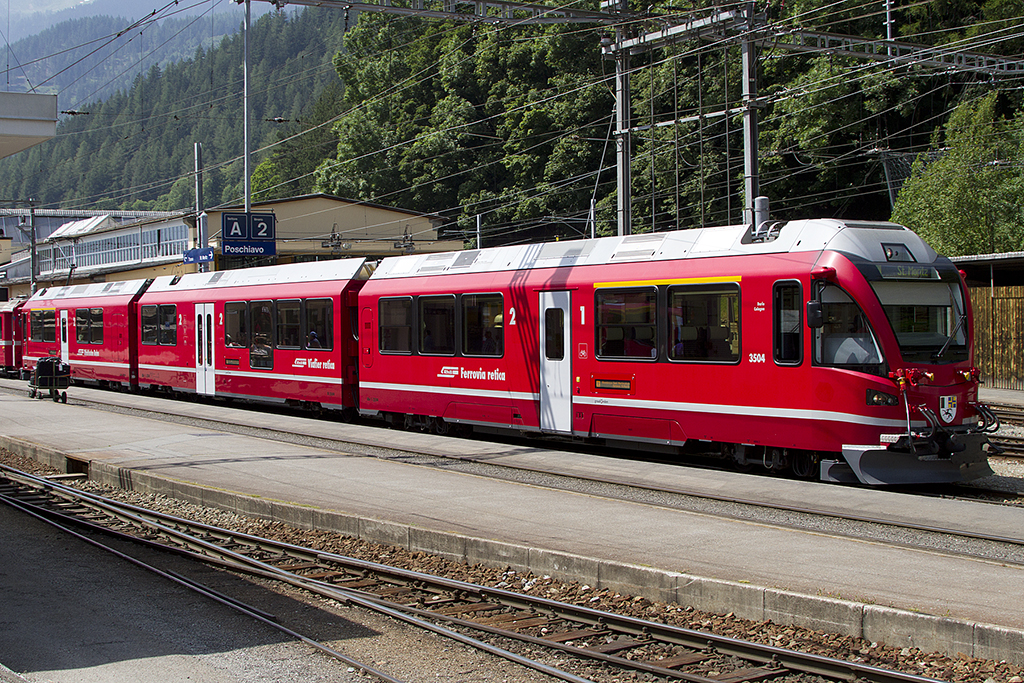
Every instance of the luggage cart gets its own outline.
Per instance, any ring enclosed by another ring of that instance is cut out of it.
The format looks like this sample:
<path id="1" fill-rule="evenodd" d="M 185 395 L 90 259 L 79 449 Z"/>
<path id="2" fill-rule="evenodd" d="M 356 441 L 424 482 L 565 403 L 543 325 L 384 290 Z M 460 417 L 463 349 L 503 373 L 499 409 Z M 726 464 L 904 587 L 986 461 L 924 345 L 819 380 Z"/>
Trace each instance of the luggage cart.
<path id="1" fill-rule="evenodd" d="M 55 402 L 67 403 L 67 394 L 66 390 L 70 384 L 71 373 L 69 364 L 63 362 L 59 357 L 51 356 L 38 361 L 29 381 L 29 398 L 44 397 L 44 392 L 48 391 L 50 397 Z"/>

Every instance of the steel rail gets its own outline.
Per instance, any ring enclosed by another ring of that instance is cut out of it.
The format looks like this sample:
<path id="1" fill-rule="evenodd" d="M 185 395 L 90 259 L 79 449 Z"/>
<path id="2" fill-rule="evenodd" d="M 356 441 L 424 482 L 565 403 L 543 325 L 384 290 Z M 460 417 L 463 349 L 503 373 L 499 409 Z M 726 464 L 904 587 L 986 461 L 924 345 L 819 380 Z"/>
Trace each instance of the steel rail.
<path id="1" fill-rule="evenodd" d="M 162 569 L 142 561 L 85 535 L 77 532 L 54 519 L 52 514 L 40 513 L 32 504 L 25 504 L 4 493 L 0 493 L 0 501 L 80 540 L 145 570 L 169 580 L 282 632 L 348 665 L 385 683 L 402 683 L 404 682 L 346 655 L 337 650 L 277 623 L 273 616 L 182 575 Z M 132 540 L 139 540 L 134 537 L 118 534 Z M 100 529 L 108 533 L 108 529 Z"/>
<path id="2" fill-rule="evenodd" d="M 147 528 L 167 536 L 198 559 L 216 558 L 223 565 L 260 574 L 303 589 L 313 584 L 294 574 L 279 569 L 274 566 L 181 531 L 179 527 L 189 527 L 215 533 L 225 540 L 236 542 L 243 538 L 252 540 L 254 546 L 264 549 L 276 545 L 268 540 L 226 530 L 114 501 L 35 477 L 0 465 L 3 475 L 11 480 L 18 480 L 28 486 L 46 490 L 64 501 L 82 501 L 120 521 L 141 528 Z M 342 602 L 354 604 L 438 634 L 482 651 L 488 652 L 570 683 L 590 683 L 588 680 L 489 644 L 397 611 L 378 601 L 367 600 L 354 592 L 326 584 L 333 590 L 318 590 L 320 594 Z M 99 531 L 107 531 L 106 527 L 86 519 L 85 524 Z M 165 549 L 174 548 L 148 539 L 148 544 Z M 77 521 L 66 512 L 50 512 L 66 519 Z M 13 499 L 9 495 L 0 493 L 0 500 L 10 503 Z M 161 518 L 169 523 L 160 523 Z M 136 541 L 134 536 L 126 535 Z"/>
<path id="3" fill-rule="evenodd" d="M 396 603 L 369 592 L 305 577 L 180 530 L 183 526 L 234 546 L 245 546 L 280 559 L 336 572 L 341 567 L 352 578 L 367 581 L 369 577 L 406 587 L 419 587 L 428 596 L 468 596 L 471 608 L 492 600 L 497 606 L 489 609 L 524 609 L 553 621 L 563 621 L 590 629 L 590 636 L 614 634 L 623 650 L 661 642 L 735 657 L 769 666 L 746 670 L 732 681 L 752 681 L 793 672 L 810 673 L 844 681 L 855 678 L 882 683 L 930 683 L 933 679 L 730 638 L 610 613 L 495 588 L 476 585 L 272 541 L 123 504 L 3 467 L 4 475 L 36 492 L 42 490 L 64 501 L 64 505 L 83 503 L 134 527 L 149 528 L 170 537 L 189 554 L 212 555 L 222 565 L 274 578 L 340 601 L 359 605 L 449 636 L 452 632 L 424 620 L 442 621 L 594 659 L 619 666 L 696 683 L 719 683 L 723 680 L 658 666 L 656 662 L 640 663 L 617 656 L 466 619 L 423 609 L 424 599 L 420 599 L 419 606 Z M 543 671 L 568 681 L 586 681 L 571 674 L 540 665 Z M 477 648 L 479 642 L 456 633 L 455 637 Z M 445 597 L 445 605 L 454 599 Z"/>
<path id="4" fill-rule="evenodd" d="M 566 478 L 573 478 L 594 483 L 634 488 L 654 493 L 664 493 L 727 504 L 821 517 L 921 531 L 959 538 L 1024 547 L 1024 535 L 1017 537 L 1002 536 L 965 529 L 892 519 L 883 517 L 797 505 L 770 502 L 718 493 L 711 493 L 682 486 L 662 486 L 578 473 L 566 474 L 550 471 L 543 468 L 491 462 L 484 458 L 460 457 L 454 460 L 487 466 Z M 142 408 L 127 408 L 157 419 L 167 419 L 168 416 L 200 423 L 209 423 L 219 430 L 234 433 L 263 432 L 267 439 L 295 443 L 295 434 L 286 430 L 228 422 L 214 418 L 169 414 Z M 358 441 L 346 441 L 332 437 L 307 434 L 324 443 L 335 443 L 338 451 L 344 451 L 346 446 L 364 447 L 369 444 Z M 107 403 L 95 398 L 75 397 L 77 402 L 121 409 L 126 408 L 118 402 Z M 405 449 L 398 452 L 430 457 L 445 458 L 433 452 L 421 452 Z M 744 520 L 742 515 L 730 515 Z"/>
<path id="5" fill-rule="evenodd" d="M 788 512 L 860 523 L 864 523 L 1010 545 L 1024 546 L 1024 536 L 1007 536 L 979 533 L 974 531 L 906 521 L 856 513 L 851 511 L 838 511 L 808 506 L 772 502 L 675 486 L 655 486 L 644 483 L 576 473 L 568 474 L 553 472 L 544 468 L 491 462 L 487 459 L 461 456 L 455 459 L 465 462 L 558 477 L 571 478 L 592 483 L 632 488 L 642 491 L 671 494 L 742 506 Z M 188 419 L 195 422 L 208 422 L 219 430 L 235 433 L 244 433 L 248 431 L 260 431 L 267 435 L 262 437 L 293 444 L 295 435 L 285 430 L 239 424 L 211 418 L 204 418 L 185 415 L 174 415 L 180 419 Z M 340 451 L 346 446 L 366 447 L 362 442 L 348 442 L 330 437 L 307 435 L 324 443 L 335 443 Z M 151 416 L 155 419 L 166 419 L 167 414 L 150 409 L 133 407 L 129 409 Z M 105 403 L 95 398 L 87 399 L 76 397 L 76 402 L 124 408 L 116 403 Z M 399 452 L 440 458 L 444 457 L 432 451 L 419 452 L 406 448 Z"/>

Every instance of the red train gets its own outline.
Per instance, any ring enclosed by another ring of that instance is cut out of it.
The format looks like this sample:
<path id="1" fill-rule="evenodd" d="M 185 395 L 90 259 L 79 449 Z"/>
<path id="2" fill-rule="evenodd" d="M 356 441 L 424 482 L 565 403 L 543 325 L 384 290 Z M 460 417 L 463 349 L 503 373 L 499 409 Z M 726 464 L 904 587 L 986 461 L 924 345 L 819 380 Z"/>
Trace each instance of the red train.
<path id="1" fill-rule="evenodd" d="M 24 329 L 21 309 L 25 303 L 23 299 L 14 299 L 0 303 L 0 371 L 9 376 L 16 376 L 20 374 L 22 365 Z"/>
<path id="2" fill-rule="evenodd" d="M 394 426 L 447 432 L 454 424 L 613 442 L 644 450 L 710 456 L 821 480 L 883 484 L 962 481 L 989 474 L 987 433 L 999 425 L 990 411 L 978 402 L 979 371 L 972 365 L 972 311 L 960 273 L 909 230 L 895 224 L 808 220 L 767 224 L 760 231 L 738 226 L 389 258 L 374 268 L 360 258 L 44 290 L 23 305 L 32 332 L 25 344 L 25 369 L 40 357 L 59 353 L 71 364 L 75 378 L 136 389 L 149 388 L 294 404 L 382 417 Z"/>

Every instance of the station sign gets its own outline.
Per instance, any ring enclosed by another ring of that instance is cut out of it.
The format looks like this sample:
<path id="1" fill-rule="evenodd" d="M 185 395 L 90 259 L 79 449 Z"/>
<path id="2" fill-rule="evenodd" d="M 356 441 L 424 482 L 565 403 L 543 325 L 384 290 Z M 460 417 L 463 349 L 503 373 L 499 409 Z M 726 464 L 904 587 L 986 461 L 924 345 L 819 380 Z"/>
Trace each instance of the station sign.
<path id="1" fill-rule="evenodd" d="M 272 213 L 237 212 L 233 213 L 224 212 L 222 216 L 222 250 L 225 255 L 265 256 L 276 254 L 276 216 Z"/>
<path id="2" fill-rule="evenodd" d="M 184 254 L 183 260 L 184 264 L 203 263 L 214 261 L 214 250 L 211 246 L 206 248 L 199 248 L 187 250 Z"/>
<path id="3" fill-rule="evenodd" d="M 265 256 L 276 255 L 276 243 L 272 241 L 241 241 L 237 242 L 222 240 L 222 252 L 224 255 L 247 256 Z"/>

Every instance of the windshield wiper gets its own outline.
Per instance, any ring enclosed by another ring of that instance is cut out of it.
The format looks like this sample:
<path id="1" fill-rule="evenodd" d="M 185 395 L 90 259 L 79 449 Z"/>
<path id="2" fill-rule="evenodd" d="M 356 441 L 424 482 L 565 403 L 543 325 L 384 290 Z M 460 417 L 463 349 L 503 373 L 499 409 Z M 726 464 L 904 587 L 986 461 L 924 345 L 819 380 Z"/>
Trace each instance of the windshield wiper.
<path id="1" fill-rule="evenodd" d="M 957 323 L 944 344 L 940 350 L 932 356 L 932 360 L 938 360 L 945 354 L 960 329 L 966 321 L 966 314 L 962 314 L 958 319 Z"/>

